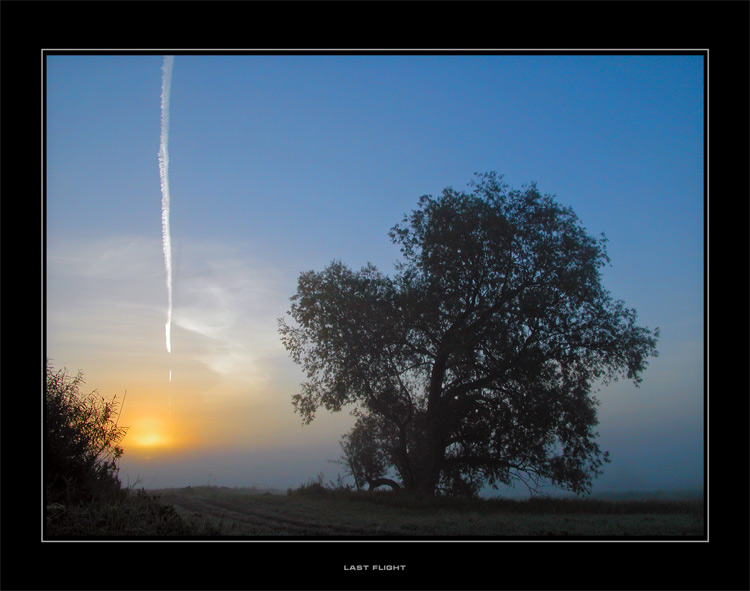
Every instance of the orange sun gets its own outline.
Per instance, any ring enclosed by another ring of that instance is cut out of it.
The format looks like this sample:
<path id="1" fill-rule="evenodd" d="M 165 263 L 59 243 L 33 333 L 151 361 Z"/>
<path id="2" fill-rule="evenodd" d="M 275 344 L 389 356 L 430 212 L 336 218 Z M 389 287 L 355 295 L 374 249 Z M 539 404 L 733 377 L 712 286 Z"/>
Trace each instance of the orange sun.
<path id="1" fill-rule="evenodd" d="M 131 423 L 127 436 L 127 442 L 135 447 L 152 449 L 157 448 L 165 448 L 172 447 L 175 442 L 171 427 L 167 422 L 153 415 L 141 417 Z"/>

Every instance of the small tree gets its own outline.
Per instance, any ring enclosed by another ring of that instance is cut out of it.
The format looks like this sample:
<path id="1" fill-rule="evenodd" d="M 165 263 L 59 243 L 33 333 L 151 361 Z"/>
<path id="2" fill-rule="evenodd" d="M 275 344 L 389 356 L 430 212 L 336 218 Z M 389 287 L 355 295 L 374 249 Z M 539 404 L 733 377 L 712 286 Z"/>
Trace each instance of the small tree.
<path id="1" fill-rule="evenodd" d="M 369 263 L 356 273 L 337 260 L 321 272 L 303 272 L 289 313 L 296 324 L 278 321 L 282 342 L 309 378 L 292 401 L 305 422 L 310 422 L 320 406 L 335 412 L 353 403 L 358 422 L 342 444 L 356 478 L 383 482 L 388 469 L 396 472 L 403 488 L 428 495 L 440 492 L 474 495 L 481 486 L 522 481 L 534 488 L 544 481 L 578 493 L 586 493 L 608 458 L 595 441 L 596 404 L 591 385 L 625 376 L 638 385 L 649 357 L 656 355 L 657 332 L 636 325 L 636 312 L 610 296 L 601 283 L 600 268 L 609 262 L 603 238 L 589 237 L 572 210 L 539 193 L 535 185 L 511 191 L 494 172 L 477 176 L 469 194 L 446 188 L 440 197 L 421 196 L 418 207 L 389 233 L 404 255 L 393 278 L 385 276 Z"/>
<path id="2" fill-rule="evenodd" d="M 71 378 L 65 370 L 54 371 L 48 360 L 45 373 L 44 464 L 45 491 L 47 503 L 58 502 L 67 503 L 86 502 L 98 496 L 120 492 L 117 461 L 124 452 L 120 444 L 128 429 L 117 425 L 118 411 L 116 397 L 109 401 L 98 395 L 96 390 L 86 395 L 81 393 L 80 386 L 85 382 L 81 371 Z"/>
<path id="3" fill-rule="evenodd" d="M 387 426 L 378 415 L 361 414 L 357 423 L 350 433 L 343 436 L 340 444 L 343 451 L 341 463 L 353 478 L 358 489 L 362 489 L 366 484 L 369 490 L 382 486 L 389 486 L 393 489 L 399 489 L 400 485 L 388 475 L 394 451 L 392 447 L 396 439 L 393 434 L 388 435 Z"/>

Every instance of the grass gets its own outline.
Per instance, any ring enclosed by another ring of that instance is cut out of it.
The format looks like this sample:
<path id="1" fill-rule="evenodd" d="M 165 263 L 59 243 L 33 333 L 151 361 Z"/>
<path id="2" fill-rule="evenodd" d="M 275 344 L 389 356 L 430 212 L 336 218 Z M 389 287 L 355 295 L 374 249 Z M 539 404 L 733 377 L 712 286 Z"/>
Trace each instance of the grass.
<path id="1" fill-rule="evenodd" d="M 522 500 L 499 498 L 474 498 L 440 496 L 430 497 L 416 497 L 400 491 L 356 491 L 347 489 L 326 487 L 318 482 L 311 482 L 296 489 L 287 491 L 288 496 L 323 498 L 342 501 L 361 502 L 421 511 L 441 511 L 451 510 L 460 512 L 495 513 L 547 514 L 636 514 L 657 513 L 666 514 L 689 513 L 695 514 L 703 511 L 702 499 L 687 499 L 681 500 L 663 499 L 611 500 L 584 498 L 534 497 Z"/>
<path id="2" fill-rule="evenodd" d="M 361 512 L 367 513 L 384 527 L 398 524 L 402 534 L 437 536 L 532 536 L 539 537 L 562 536 L 670 536 L 703 535 L 704 507 L 700 500 L 630 500 L 614 501 L 586 498 L 562 498 L 536 497 L 525 500 L 439 497 L 421 498 L 395 492 L 363 492 L 327 489 L 308 485 L 292 492 L 291 496 L 299 496 L 328 501 L 335 505 L 340 519 L 347 515 L 347 507 L 363 506 Z"/>
<path id="3" fill-rule="evenodd" d="M 158 495 L 153 495 L 144 491 L 122 490 L 121 494 L 98 498 L 90 502 L 67 505 L 56 503 L 47 506 L 45 512 L 45 537 L 50 538 L 133 537 L 210 536 L 219 535 L 223 533 L 221 528 L 207 521 L 201 522 L 185 520 L 171 504 L 164 503 Z"/>
<path id="4" fill-rule="evenodd" d="M 668 537 L 702 536 L 704 529 L 703 504 L 698 501 L 609 501 L 597 499 L 536 498 L 527 500 L 450 498 L 446 497 L 418 498 L 398 492 L 368 492 L 326 487 L 314 481 L 282 494 L 259 494 L 253 490 L 201 487 L 160 491 L 184 516 L 224 521 L 222 536 L 286 538 L 292 536 L 323 538 L 441 538 L 532 537 L 536 538 L 579 537 Z"/>
<path id="5" fill-rule="evenodd" d="M 567 537 L 679 537 L 704 535 L 704 509 L 702 500 L 629 499 L 607 500 L 592 498 L 532 498 L 524 500 L 490 498 L 416 497 L 397 491 L 356 491 L 340 487 L 327 487 L 318 482 L 310 482 L 286 493 L 257 489 L 204 486 L 156 491 L 124 490 L 122 495 L 88 504 L 49 507 L 46 516 L 46 535 L 53 538 L 150 537 L 162 538 L 269 537 L 359 537 L 420 538 L 461 537 L 465 538 L 510 537 L 554 538 Z"/>

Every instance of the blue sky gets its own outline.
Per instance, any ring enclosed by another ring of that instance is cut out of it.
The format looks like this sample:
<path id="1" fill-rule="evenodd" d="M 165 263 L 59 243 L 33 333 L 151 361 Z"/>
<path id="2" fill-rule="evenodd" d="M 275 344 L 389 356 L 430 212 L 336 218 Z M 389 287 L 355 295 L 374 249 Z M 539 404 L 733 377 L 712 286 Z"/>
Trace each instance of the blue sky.
<path id="1" fill-rule="evenodd" d="M 196 484 L 294 486 L 321 472 L 335 478 L 339 439 L 352 422 L 348 415 L 323 415 L 304 428 L 290 402 L 304 376 L 279 343 L 275 321 L 287 311 L 299 273 L 341 259 L 355 269 L 369 261 L 390 273 L 399 254 L 386 232 L 416 206 L 419 195 L 439 193 L 446 185 L 463 189 L 476 171 L 496 170 L 512 187 L 536 181 L 540 190 L 573 208 L 591 234 L 606 233 L 612 265 L 604 270 L 606 288 L 638 310 L 640 324 L 661 329 L 660 356 L 652 361 L 640 389 L 622 381 L 600 391 L 600 442 L 614 460 L 594 490 L 700 486 L 703 479 L 704 65 L 702 55 L 176 55 L 171 88 L 169 142 L 174 301 L 171 355 L 163 346 L 167 298 L 161 236 L 161 199 L 158 164 L 162 55 L 47 55 L 46 60 L 46 106 L 47 354 L 56 366 L 85 372 L 88 388 L 109 396 L 127 394 L 121 422 L 130 426 L 120 475 L 151 487 Z"/>

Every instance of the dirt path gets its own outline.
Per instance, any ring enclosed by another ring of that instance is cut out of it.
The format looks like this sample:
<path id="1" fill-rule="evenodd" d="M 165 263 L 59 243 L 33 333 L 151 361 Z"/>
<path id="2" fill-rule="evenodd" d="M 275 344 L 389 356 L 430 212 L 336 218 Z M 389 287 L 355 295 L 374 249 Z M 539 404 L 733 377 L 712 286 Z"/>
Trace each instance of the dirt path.
<path id="1" fill-rule="evenodd" d="M 351 526 L 334 523 L 324 518 L 310 519 L 290 515 L 287 499 L 270 495 L 249 495 L 245 496 L 231 495 L 208 495 L 204 493 L 188 493 L 181 491 L 158 491 L 159 496 L 166 502 L 173 505 L 181 516 L 192 521 L 206 521 L 214 525 L 219 525 L 226 535 L 235 536 L 360 536 L 373 534 L 372 528 Z M 380 531 L 379 534 L 388 533 L 403 533 L 398 531 L 388 532 Z"/>

